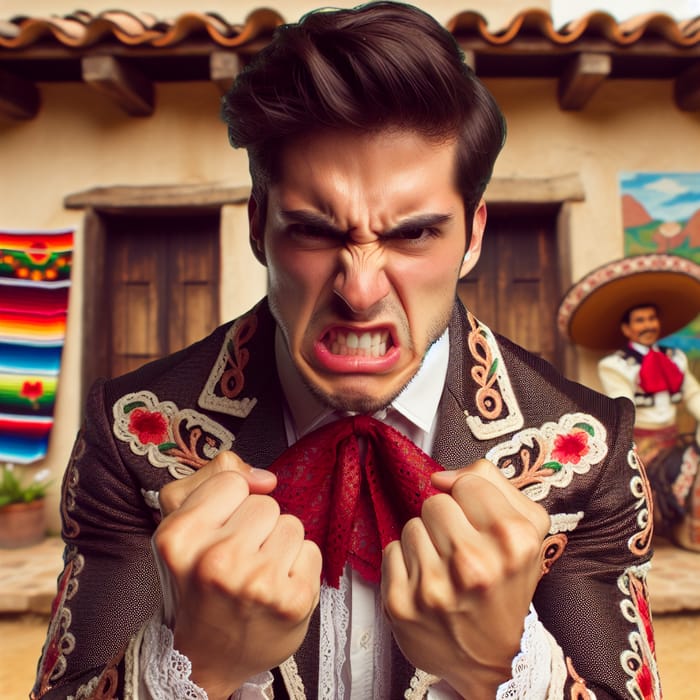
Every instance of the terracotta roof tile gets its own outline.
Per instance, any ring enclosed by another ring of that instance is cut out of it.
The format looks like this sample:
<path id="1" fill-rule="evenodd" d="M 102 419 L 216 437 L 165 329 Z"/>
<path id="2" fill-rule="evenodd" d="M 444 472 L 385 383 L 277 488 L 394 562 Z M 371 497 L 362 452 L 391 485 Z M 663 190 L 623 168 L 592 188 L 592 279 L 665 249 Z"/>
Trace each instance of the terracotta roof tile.
<path id="1" fill-rule="evenodd" d="M 87 47 L 111 38 L 129 46 L 146 45 L 157 47 L 171 46 L 205 30 L 217 45 L 230 47 L 239 46 L 270 32 L 284 20 L 276 11 L 264 8 L 254 11 L 247 17 L 243 25 L 229 23 L 216 13 L 185 13 L 172 20 L 159 19 L 150 14 L 112 10 L 93 15 L 87 12 L 78 12 L 63 17 L 53 16 L 45 18 L 20 16 L 0 21 L 0 48 L 13 49 L 25 49 L 42 40 L 49 40 L 72 48 Z"/>
<path id="2" fill-rule="evenodd" d="M 645 37 L 657 37 L 665 40 L 670 44 L 680 47 L 700 45 L 700 17 L 678 22 L 668 15 L 659 13 L 648 13 L 619 22 L 610 14 L 598 11 L 589 13 L 557 30 L 554 26 L 550 14 L 543 10 L 530 8 L 516 15 L 505 28 L 495 32 L 490 32 L 483 16 L 473 11 L 460 12 L 445 25 L 459 38 L 471 37 L 479 38 L 492 45 L 504 45 L 519 38 L 536 36 L 548 39 L 553 44 L 561 46 L 571 44 L 583 38 L 602 38 L 615 45 L 628 46 Z"/>
<path id="3" fill-rule="evenodd" d="M 274 10 L 262 8 L 252 12 L 242 24 L 232 24 L 218 14 L 194 12 L 183 14 L 173 19 L 159 19 L 151 14 L 112 10 L 94 14 L 79 10 L 70 15 L 43 17 L 19 16 L 0 21 L 0 49 L 26 49 L 39 42 L 51 42 L 71 48 L 88 47 L 104 41 L 115 40 L 129 46 L 171 47 L 203 32 L 221 47 L 238 47 L 264 36 L 268 36 L 275 27 L 284 22 L 283 17 Z M 536 37 L 548 40 L 555 46 L 566 46 L 585 38 L 606 40 L 613 45 L 625 47 L 647 38 L 660 39 L 677 48 L 700 46 L 700 17 L 679 21 L 663 13 L 643 14 L 621 22 L 605 12 L 591 12 L 557 30 L 553 25 L 551 16 L 542 9 L 527 9 L 515 16 L 505 28 L 492 31 L 481 14 L 471 11 L 459 12 L 445 25 L 459 38 L 474 38 L 494 46 L 504 46 L 520 38 Z"/>

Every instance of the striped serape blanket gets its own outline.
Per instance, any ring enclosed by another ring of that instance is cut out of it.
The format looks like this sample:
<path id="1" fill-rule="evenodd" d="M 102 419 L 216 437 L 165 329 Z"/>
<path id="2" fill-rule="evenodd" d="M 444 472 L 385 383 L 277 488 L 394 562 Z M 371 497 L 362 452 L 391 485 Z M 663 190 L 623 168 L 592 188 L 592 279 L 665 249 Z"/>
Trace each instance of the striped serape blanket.
<path id="1" fill-rule="evenodd" d="M 66 327 L 73 245 L 73 229 L 48 231 L 16 231 L 0 230 L 0 461 L 15 463 L 31 463 L 44 457 L 48 450 L 48 442 L 53 423 L 56 394 Z"/>

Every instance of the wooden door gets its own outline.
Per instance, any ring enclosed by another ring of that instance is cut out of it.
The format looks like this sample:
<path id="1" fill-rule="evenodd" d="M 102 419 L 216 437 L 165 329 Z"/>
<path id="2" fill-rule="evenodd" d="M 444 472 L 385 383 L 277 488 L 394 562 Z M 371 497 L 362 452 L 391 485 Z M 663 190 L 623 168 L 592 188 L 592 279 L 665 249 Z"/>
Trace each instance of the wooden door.
<path id="1" fill-rule="evenodd" d="M 458 285 L 458 294 L 467 307 L 486 325 L 555 365 L 560 366 L 559 346 L 556 325 L 556 312 L 560 297 L 554 215 L 522 212 L 514 213 L 490 211 L 480 260 L 470 274 Z"/>
<path id="2" fill-rule="evenodd" d="M 152 216 L 105 216 L 104 262 L 105 298 L 109 312 L 101 324 L 108 337 L 105 374 L 115 376 L 180 349 L 203 337 L 219 324 L 219 215 L 202 215 Z"/>

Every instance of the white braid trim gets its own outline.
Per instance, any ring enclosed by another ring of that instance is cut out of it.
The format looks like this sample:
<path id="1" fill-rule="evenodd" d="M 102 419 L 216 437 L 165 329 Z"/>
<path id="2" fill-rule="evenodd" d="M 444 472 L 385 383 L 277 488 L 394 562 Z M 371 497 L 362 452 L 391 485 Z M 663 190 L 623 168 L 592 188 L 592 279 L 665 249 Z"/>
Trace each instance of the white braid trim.
<path id="1" fill-rule="evenodd" d="M 521 649 L 512 662 L 512 678 L 499 686 L 495 700 L 545 700 L 556 697 L 562 698 L 563 683 L 558 695 L 550 695 L 550 686 L 555 684 L 553 670 L 559 671 L 559 664 L 553 665 L 553 659 L 564 659 L 561 650 L 540 622 L 532 605 L 525 621 L 524 631 L 521 640 Z"/>
<path id="2" fill-rule="evenodd" d="M 319 655 L 320 659 L 318 684 L 319 688 L 318 696 L 319 700 L 332 700 L 345 697 L 345 686 L 343 678 L 343 670 L 346 660 L 347 633 L 350 626 L 350 612 L 348 603 L 349 593 L 349 581 L 347 575 L 343 575 L 340 580 L 339 588 L 332 588 L 324 582 L 321 587 L 320 594 L 320 628 Z"/>

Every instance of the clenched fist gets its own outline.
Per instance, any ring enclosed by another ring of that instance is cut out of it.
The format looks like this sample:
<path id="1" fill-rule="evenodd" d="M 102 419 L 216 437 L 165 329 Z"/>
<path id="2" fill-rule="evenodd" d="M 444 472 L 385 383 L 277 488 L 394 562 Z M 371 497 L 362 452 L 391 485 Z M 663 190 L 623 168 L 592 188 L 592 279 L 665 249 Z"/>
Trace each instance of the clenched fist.
<path id="1" fill-rule="evenodd" d="M 476 700 L 495 697 L 498 685 L 511 677 L 511 660 L 518 652 L 525 618 L 542 571 L 541 559 L 544 539 L 549 529 L 549 517 L 545 510 L 511 485 L 489 461 L 480 460 L 462 470 L 433 474 L 433 484 L 445 492 L 425 500 L 420 518 L 411 519 L 403 529 L 400 540 L 390 543 L 384 550 L 382 577 L 383 602 L 396 639 L 403 652 L 414 665 L 445 680 L 464 697 Z"/>
<path id="2" fill-rule="evenodd" d="M 320 585 L 321 555 L 316 545 L 304 539 L 302 522 L 290 515 L 281 515 L 276 501 L 268 495 L 277 484 L 274 475 L 248 466 L 232 452 L 221 454 L 192 476 L 168 484 L 159 495 L 164 517 L 153 538 L 153 547 L 161 579 L 166 623 L 173 629 L 176 649 L 188 657 L 192 664 L 192 680 L 206 690 L 210 698 L 226 698 L 252 676 L 279 664 L 296 651 L 304 639 L 311 615 L 318 602 Z"/>

